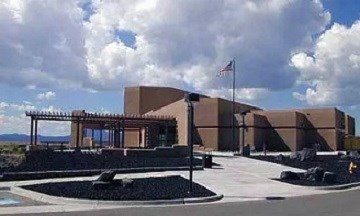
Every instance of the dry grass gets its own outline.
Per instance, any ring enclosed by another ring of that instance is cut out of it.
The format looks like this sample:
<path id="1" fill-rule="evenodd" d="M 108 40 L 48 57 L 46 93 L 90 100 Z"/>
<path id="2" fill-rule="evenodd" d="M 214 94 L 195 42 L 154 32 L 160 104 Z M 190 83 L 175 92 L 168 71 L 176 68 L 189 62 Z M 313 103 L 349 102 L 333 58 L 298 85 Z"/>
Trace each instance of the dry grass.
<path id="1" fill-rule="evenodd" d="M 26 146 L 23 144 L 21 144 L 9 142 L 6 144 L 3 143 L 5 142 L 1 142 L 0 145 L 0 154 L 7 155 L 11 154 L 12 155 L 24 155 L 26 150 Z"/>

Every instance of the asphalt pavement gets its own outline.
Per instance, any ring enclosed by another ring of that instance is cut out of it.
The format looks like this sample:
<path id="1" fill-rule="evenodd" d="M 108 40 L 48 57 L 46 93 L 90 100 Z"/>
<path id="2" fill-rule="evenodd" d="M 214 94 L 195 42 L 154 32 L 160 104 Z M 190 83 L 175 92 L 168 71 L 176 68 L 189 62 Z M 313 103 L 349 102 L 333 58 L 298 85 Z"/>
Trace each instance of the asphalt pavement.
<path id="1" fill-rule="evenodd" d="M 154 216 L 166 215 L 177 216 L 188 216 L 192 215 L 201 216 L 217 216 L 221 215 L 246 216 L 302 216 L 306 215 L 327 216 L 355 216 L 360 214 L 360 207 L 359 203 L 360 197 L 360 189 L 347 190 L 349 191 L 299 197 L 294 197 L 282 199 L 261 201 L 249 202 L 239 202 L 221 203 L 197 205 L 168 206 L 156 207 L 141 207 L 125 208 L 102 210 L 96 210 L 75 212 L 49 213 L 43 213 L 40 215 L 64 215 L 68 216 L 73 215 L 83 216 L 100 215 L 131 215 Z M 37 214 L 26 214 L 29 215 L 39 215 Z"/>

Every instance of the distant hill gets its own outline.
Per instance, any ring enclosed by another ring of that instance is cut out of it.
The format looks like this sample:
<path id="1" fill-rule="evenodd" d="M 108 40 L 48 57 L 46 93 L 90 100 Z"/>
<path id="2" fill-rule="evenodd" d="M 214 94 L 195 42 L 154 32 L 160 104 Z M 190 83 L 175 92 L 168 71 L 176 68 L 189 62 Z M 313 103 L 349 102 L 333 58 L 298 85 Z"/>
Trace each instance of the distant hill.
<path id="1" fill-rule="evenodd" d="M 0 141 L 21 142 L 29 142 L 30 140 L 30 135 L 13 133 L 15 134 L 0 134 Z M 48 136 L 38 135 L 38 140 L 41 141 L 70 141 L 70 135 L 64 136 Z M 109 140 L 108 139 L 108 134 L 107 132 L 103 132 L 103 138 L 102 136 L 103 141 Z M 95 133 L 94 135 L 94 139 L 97 140 L 101 139 L 100 138 L 100 134 L 99 133 Z M 90 135 L 88 134 L 88 136 L 92 136 Z"/>
<path id="2" fill-rule="evenodd" d="M 1 134 L 0 137 L 0 141 L 5 141 L 22 142 L 28 142 L 30 141 L 30 137 L 29 135 L 21 134 L 13 133 L 15 134 Z M 38 135 L 38 140 L 42 141 L 46 140 L 53 141 L 68 141 L 70 140 L 70 136 L 46 136 Z"/>

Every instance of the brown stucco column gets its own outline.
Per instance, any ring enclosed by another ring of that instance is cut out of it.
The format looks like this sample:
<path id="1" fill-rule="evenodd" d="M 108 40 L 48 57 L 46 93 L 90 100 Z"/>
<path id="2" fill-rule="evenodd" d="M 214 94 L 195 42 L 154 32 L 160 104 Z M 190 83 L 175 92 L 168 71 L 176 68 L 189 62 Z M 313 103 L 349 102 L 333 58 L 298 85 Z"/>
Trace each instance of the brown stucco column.
<path id="1" fill-rule="evenodd" d="M 77 123 L 76 121 L 77 125 L 77 129 L 76 140 L 76 149 L 80 148 L 79 147 L 79 143 L 80 131 L 80 120 L 81 119 L 77 118 Z"/>
<path id="2" fill-rule="evenodd" d="M 139 144 L 139 146 L 137 147 L 141 148 L 142 136 L 142 129 L 140 126 L 138 129 L 139 137 L 138 135 L 139 140 L 138 138 Z"/>

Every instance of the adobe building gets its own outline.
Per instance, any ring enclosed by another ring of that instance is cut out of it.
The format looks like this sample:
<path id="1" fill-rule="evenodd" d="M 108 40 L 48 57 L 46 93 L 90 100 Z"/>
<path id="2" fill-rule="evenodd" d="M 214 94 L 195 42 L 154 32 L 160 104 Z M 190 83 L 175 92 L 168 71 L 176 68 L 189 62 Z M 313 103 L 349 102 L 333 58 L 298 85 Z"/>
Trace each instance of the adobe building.
<path id="1" fill-rule="evenodd" d="M 355 135 L 355 119 L 341 111 L 335 108 L 276 110 L 263 110 L 257 107 L 242 103 L 235 102 L 235 116 L 232 113 L 232 101 L 219 98 L 212 98 L 205 95 L 200 95 L 200 101 L 194 104 L 194 142 L 201 149 L 210 149 L 220 151 L 238 151 L 240 145 L 249 145 L 258 150 L 262 150 L 265 144 L 267 150 L 286 151 L 292 151 L 299 150 L 305 147 L 313 147 L 315 143 L 324 151 L 343 150 L 345 137 Z M 139 116 L 138 124 L 133 127 L 122 126 L 117 140 L 122 140 L 120 145 L 114 146 L 124 148 L 149 148 L 159 146 L 170 146 L 174 144 L 186 145 L 188 124 L 187 111 L 187 104 L 184 100 L 184 96 L 187 92 L 182 90 L 166 87 L 151 87 L 140 86 L 124 88 L 124 116 Z M 80 141 L 82 146 L 86 137 L 85 128 L 99 129 L 100 125 L 80 124 Z M 167 116 L 164 121 L 142 122 L 141 118 L 146 116 L 161 117 Z M 232 119 L 235 118 L 235 146 L 232 142 Z M 73 121 L 71 137 L 76 140 L 75 135 L 76 127 Z M 110 135 L 112 128 L 108 128 Z"/>
<path id="2" fill-rule="evenodd" d="M 255 147 L 260 151 L 265 143 L 267 149 L 272 150 L 299 150 L 305 147 L 313 147 L 314 144 L 319 144 L 321 150 L 339 150 L 343 149 L 345 135 L 355 135 L 355 122 L 354 118 L 335 108 L 303 109 L 268 111 L 261 110 L 260 108 L 241 103 L 236 103 L 235 107 L 235 111 L 238 115 L 232 116 L 232 102 L 219 98 L 212 98 L 205 96 L 201 96 L 200 101 L 196 103 L 194 108 L 195 138 L 195 143 L 206 148 L 223 151 L 238 150 L 241 143 L 243 133 L 244 135 L 245 143 Z M 172 88 L 158 87 L 143 87 L 131 87 L 125 88 L 124 114 L 133 114 L 170 115 L 175 117 L 177 121 L 177 138 L 179 144 L 186 144 L 187 140 L 187 105 L 184 100 L 185 91 Z M 236 118 L 235 124 L 236 128 L 235 137 L 235 146 L 232 146 L 232 118 Z M 241 118 L 237 118 L 240 113 L 244 113 L 244 125 Z M 136 141 L 137 134 L 132 134 L 128 136 L 134 136 Z"/>

